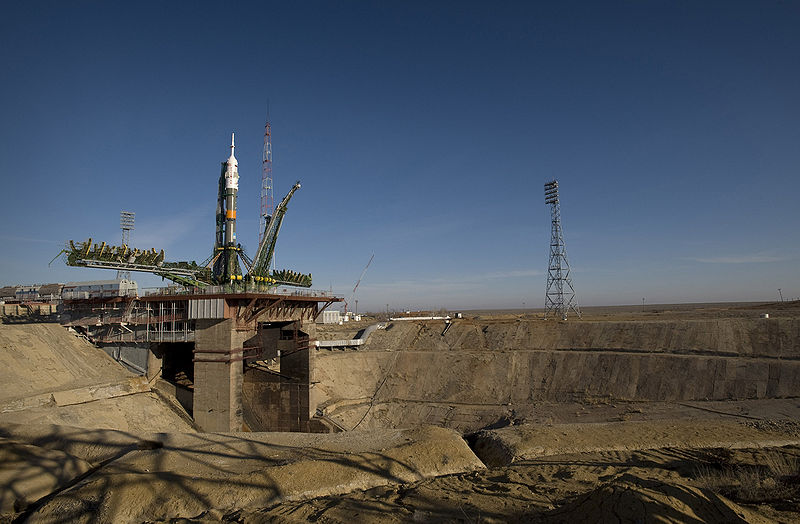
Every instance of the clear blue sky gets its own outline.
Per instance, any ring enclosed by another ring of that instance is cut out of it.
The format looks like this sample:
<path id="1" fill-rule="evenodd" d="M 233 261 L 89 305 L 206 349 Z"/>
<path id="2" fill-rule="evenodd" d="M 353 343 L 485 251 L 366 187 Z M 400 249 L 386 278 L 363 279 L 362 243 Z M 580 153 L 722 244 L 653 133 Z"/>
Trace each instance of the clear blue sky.
<path id="1" fill-rule="evenodd" d="M 291 202 L 277 246 L 277 267 L 313 273 L 316 287 L 348 294 L 373 251 L 376 256 L 358 291 L 359 309 L 447 307 L 451 308 L 543 306 L 550 223 L 541 185 L 554 177 L 561 183 L 563 228 L 579 302 L 586 305 L 756 300 L 800 296 L 800 177 L 800 3 L 794 2 L 291 2 L 29 2 L 5 2 L 0 27 L 0 163 L 5 197 L 0 208 L 0 285 L 112 278 L 114 272 L 81 270 L 49 262 L 67 239 L 119 242 L 118 214 L 123 209 L 136 212 L 135 246 L 165 248 L 169 260 L 205 260 L 213 244 L 218 165 L 227 158 L 230 133 L 236 131 L 240 175 L 239 238 L 252 255 L 256 247 L 263 123 L 269 99 L 273 134 L 275 198 L 280 199 L 298 178 L 304 185 Z M 143 277 L 139 285 L 154 285 L 161 280 Z"/>

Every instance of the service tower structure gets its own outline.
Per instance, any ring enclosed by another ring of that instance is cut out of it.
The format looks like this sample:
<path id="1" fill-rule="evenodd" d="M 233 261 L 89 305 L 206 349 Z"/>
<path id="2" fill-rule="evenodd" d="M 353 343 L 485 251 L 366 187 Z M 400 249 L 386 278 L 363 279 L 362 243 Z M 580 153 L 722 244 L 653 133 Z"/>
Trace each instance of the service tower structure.
<path id="1" fill-rule="evenodd" d="M 262 175 L 261 198 L 261 209 L 259 227 L 259 245 L 263 240 L 266 231 L 266 227 L 270 220 L 273 213 L 274 205 L 272 171 L 272 160 L 271 127 L 268 118 L 265 125 L 264 138 L 264 144 L 262 158 Z"/>
<path id="2" fill-rule="evenodd" d="M 221 164 L 221 174 L 219 180 L 216 219 L 216 233 L 213 271 L 214 279 L 217 283 L 224 283 L 236 280 L 242 280 L 242 273 L 238 260 L 241 253 L 241 248 L 236 241 L 236 220 L 239 176 L 238 171 L 238 162 L 234 155 L 235 143 L 235 137 L 232 132 L 230 157 Z"/>

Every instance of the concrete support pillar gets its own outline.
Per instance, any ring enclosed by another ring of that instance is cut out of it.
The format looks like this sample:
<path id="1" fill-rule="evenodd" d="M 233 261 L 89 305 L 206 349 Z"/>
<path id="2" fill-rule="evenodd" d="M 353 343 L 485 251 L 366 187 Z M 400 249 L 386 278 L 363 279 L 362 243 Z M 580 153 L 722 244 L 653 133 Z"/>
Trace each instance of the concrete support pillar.
<path id="1" fill-rule="evenodd" d="M 160 377 L 162 372 L 163 356 L 163 350 L 158 343 L 152 343 L 148 345 L 147 363 L 146 374 L 148 381 L 152 381 L 156 376 Z"/>
<path id="2" fill-rule="evenodd" d="M 280 427 L 290 431 L 308 431 L 309 420 L 316 409 L 316 405 L 311 405 L 310 387 L 312 382 L 314 350 L 310 345 L 316 334 L 316 328 L 313 322 L 297 321 L 282 328 L 284 335 L 279 342 L 279 347 L 281 351 L 280 364 L 281 374 L 289 379 L 281 381 Z M 287 335 L 296 331 L 298 338 L 287 339 Z"/>
<path id="3" fill-rule="evenodd" d="M 196 324 L 194 366 L 194 391 L 193 414 L 196 424 L 203 430 L 209 432 L 233 432 L 242 430 L 242 381 L 243 377 L 242 342 L 252 334 L 235 331 L 232 319 L 223 320 L 198 320 Z"/>

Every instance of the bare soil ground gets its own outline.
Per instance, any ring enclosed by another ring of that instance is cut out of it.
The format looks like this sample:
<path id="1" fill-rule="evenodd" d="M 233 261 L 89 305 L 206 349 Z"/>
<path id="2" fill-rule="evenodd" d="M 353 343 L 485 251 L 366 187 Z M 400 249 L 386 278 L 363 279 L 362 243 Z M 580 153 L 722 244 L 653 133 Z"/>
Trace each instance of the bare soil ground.
<path id="1" fill-rule="evenodd" d="M 123 380 L 132 376 L 103 352 L 82 339 L 69 335 L 61 325 L 50 323 L 34 324 L 0 324 L 0 383 L 4 384 L 0 392 L 0 402 L 8 401 L 40 394 Z"/>
<path id="2" fill-rule="evenodd" d="M 772 318 L 778 318 L 797 315 L 800 310 L 800 301 L 786 301 L 784 302 L 739 302 L 672 304 L 658 304 L 607 306 L 595 306 L 581 307 L 582 320 L 656 320 L 690 319 L 694 320 L 745 317 L 757 317 L 766 312 Z M 507 310 L 469 310 L 461 312 L 464 316 L 472 318 L 486 318 L 499 320 L 505 318 L 519 317 L 544 318 L 544 309 L 509 309 Z"/>
<path id="3" fill-rule="evenodd" d="M 444 428 L 417 427 L 412 430 L 389 427 L 330 435 L 276 434 L 194 434 L 147 428 L 159 419 L 142 408 L 125 407 L 125 402 L 152 394 L 139 393 L 60 407 L 47 400 L 97 394 L 92 385 L 109 382 L 100 363 L 84 376 L 80 369 L 109 358 L 93 348 L 61 341 L 58 331 L 35 334 L 37 340 L 51 349 L 30 348 L 32 337 L 0 326 L 6 368 L 0 378 L 17 380 L 3 390 L 4 414 L 0 413 L 0 522 L 151 522 L 155 521 L 300 522 L 657 522 L 800 522 L 800 392 L 782 398 L 667 402 L 640 402 L 590 397 L 562 402 L 535 401 L 524 414 L 518 406 L 495 406 L 489 429 L 462 437 Z M 752 319 L 764 313 L 791 324 L 800 318 L 800 303 L 778 304 L 721 304 L 585 310 L 585 318 L 593 322 Z M 481 312 L 468 312 L 468 322 L 502 324 L 520 318 L 536 322 L 537 314 L 510 311 L 494 316 Z M 324 327 L 317 333 L 320 339 L 350 339 L 372 320 L 355 325 Z M 409 340 L 425 351 L 450 351 L 439 332 Z M 88 430 L 93 420 L 99 426 L 114 412 L 126 431 Z M 418 403 L 394 403 L 386 416 L 393 424 Z M 785 354 L 795 356 L 800 340 L 780 339 Z M 41 354 L 43 374 L 25 361 L 27 355 Z M 85 429 L 69 428 L 63 417 L 75 417 Z M 63 362 L 63 351 L 77 351 L 76 359 Z M 52 419 L 56 409 L 72 410 Z M 440 406 L 452 412 L 448 398 Z M 464 415 L 476 407 L 464 404 Z M 436 397 L 424 402 L 435 408 Z M 114 376 L 112 382 L 130 378 Z"/>
<path id="4" fill-rule="evenodd" d="M 192 426 L 175 403 L 155 392 L 143 377 L 138 377 L 124 369 L 101 349 L 70 333 L 60 325 L 51 323 L 0 324 L 0 423 L 57 424 L 88 428 L 117 429 L 127 431 L 161 431 L 184 432 L 193 431 Z"/>
<path id="5" fill-rule="evenodd" d="M 609 449 L 609 434 L 587 425 L 551 426 L 544 432 L 497 430 L 506 444 L 517 436 L 524 453 L 502 466 L 486 468 L 454 431 L 424 426 L 413 430 L 360 431 L 328 435 L 252 433 L 248 434 L 147 434 L 50 426 L 8 425 L 0 428 L 0 481 L 4 487 L 0 501 L 0 521 L 61 522 L 213 522 L 512 522 L 797 522 L 800 515 L 800 430 L 796 421 L 753 421 L 727 424 L 675 421 L 668 423 L 624 423 L 617 429 L 626 445 Z M 665 447 L 673 438 L 687 442 L 687 446 Z M 531 454 L 531 443 L 542 449 Z"/>
<path id="6" fill-rule="evenodd" d="M 486 411 L 481 423 L 493 422 L 495 440 L 484 439 L 482 451 L 477 434 L 467 438 L 489 469 L 447 476 L 399 486 L 386 486 L 341 496 L 278 504 L 260 509 L 248 508 L 224 516 L 225 520 L 240 522 L 412 522 L 759 522 L 800 522 L 800 390 L 787 398 L 642 402 L 600 397 L 564 402 L 534 402 L 524 405 L 459 404 L 451 399 L 410 401 L 389 393 L 385 402 L 375 401 L 360 407 L 357 401 L 333 411 L 345 425 L 359 423 L 369 405 L 372 412 L 366 425 L 430 418 L 432 413 L 450 427 L 474 423 Z M 704 321 L 751 321 L 766 313 L 781 322 L 795 323 L 800 316 L 800 302 L 626 306 L 583 309 L 583 319 L 594 324 L 608 322 L 664 323 L 690 321 L 702 330 Z M 537 340 L 546 347 L 560 347 L 556 339 L 550 340 L 559 322 L 542 320 L 541 311 L 464 311 L 465 322 L 481 326 L 488 338 L 494 328 L 512 321 L 539 322 L 547 326 Z M 770 355 L 779 348 L 766 339 L 741 340 L 735 333 L 724 333 L 731 339 L 701 338 L 703 344 L 687 349 L 698 354 L 714 351 Z M 390 351 L 419 348 L 423 351 L 450 351 L 436 329 L 429 339 L 424 331 L 400 341 Z M 371 322 L 368 318 L 361 325 L 327 326 L 320 338 L 348 338 Z M 779 340 L 786 358 L 796 358 L 800 345 L 797 334 Z M 670 351 L 669 344 L 659 340 L 658 347 L 641 347 L 651 351 Z"/>
<path id="7" fill-rule="evenodd" d="M 188 434 L 174 433 L 145 434 L 106 430 L 88 430 L 63 426 L 0 425 L 0 486 L 0 521 L 15 518 L 36 522 L 140 522 L 158 519 L 194 518 L 206 514 L 221 516 L 245 508 L 257 508 L 277 502 L 340 494 L 388 484 L 399 484 L 486 468 L 456 432 L 431 426 L 410 429 L 330 434 L 283 433 Z"/>
<path id="8" fill-rule="evenodd" d="M 674 448 L 638 451 L 582 453 L 547 457 L 520 464 L 436 478 L 399 486 L 388 486 L 352 493 L 342 497 L 324 497 L 302 502 L 291 502 L 260 509 L 249 508 L 224 516 L 225 520 L 240 522 L 299 522 L 310 521 L 336 523 L 365 522 L 532 522 L 555 523 L 591 522 L 747 522 L 751 523 L 796 522 L 800 519 L 800 489 L 797 476 L 800 447 L 784 447 L 768 449 L 686 449 Z"/>

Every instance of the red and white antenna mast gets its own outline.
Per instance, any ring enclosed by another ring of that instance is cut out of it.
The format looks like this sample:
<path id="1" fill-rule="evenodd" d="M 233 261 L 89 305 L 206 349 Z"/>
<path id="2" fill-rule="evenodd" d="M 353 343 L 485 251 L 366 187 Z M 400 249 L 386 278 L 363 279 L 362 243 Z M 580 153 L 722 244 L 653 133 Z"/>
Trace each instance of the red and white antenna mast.
<path id="1" fill-rule="evenodd" d="M 272 171 L 272 159 L 271 130 L 268 111 L 265 127 L 264 136 L 264 142 L 262 158 L 262 173 L 261 196 L 259 231 L 259 244 L 262 242 L 267 222 L 273 213 L 274 205 Z"/>

